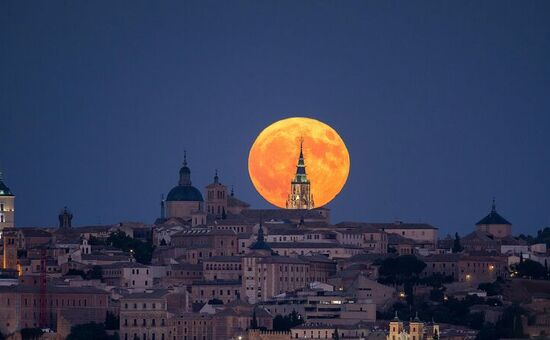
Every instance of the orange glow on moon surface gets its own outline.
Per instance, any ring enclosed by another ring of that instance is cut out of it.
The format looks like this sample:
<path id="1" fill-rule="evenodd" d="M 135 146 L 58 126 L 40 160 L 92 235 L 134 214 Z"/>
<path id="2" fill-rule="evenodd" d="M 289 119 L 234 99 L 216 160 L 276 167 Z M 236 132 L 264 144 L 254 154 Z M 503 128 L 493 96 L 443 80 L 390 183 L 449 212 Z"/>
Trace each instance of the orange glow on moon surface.
<path id="1" fill-rule="evenodd" d="M 311 184 L 311 190 L 316 208 L 328 204 L 342 189 L 349 175 L 350 163 L 350 157 L 345 144 L 336 131 L 327 124 L 311 118 L 295 117 L 277 121 L 266 128 L 258 135 L 249 152 L 248 165 L 249 174 L 255 188 L 262 197 L 275 206 L 285 209 L 288 196 L 295 173 L 300 151 L 300 139 L 303 138 L 303 148 L 307 177 Z"/>

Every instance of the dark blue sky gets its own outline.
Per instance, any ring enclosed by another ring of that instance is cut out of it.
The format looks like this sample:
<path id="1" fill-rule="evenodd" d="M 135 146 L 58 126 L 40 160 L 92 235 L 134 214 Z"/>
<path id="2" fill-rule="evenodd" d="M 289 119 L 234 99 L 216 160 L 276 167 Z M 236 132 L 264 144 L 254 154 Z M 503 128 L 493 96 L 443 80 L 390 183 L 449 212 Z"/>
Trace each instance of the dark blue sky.
<path id="1" fill-rule="evenodd" d="M 221 182 L 235 185 L 236 195 L 258 207 L 269 206 L 254 190 L 246 169 L 249 147 L 258 133 L 269 124 L 281 118 L 298 115 L 316 118 L 333 126 L 341 134 L 351 154 L 351 173 L 343 192 L 331 204 L 334 223 L 343 220 L 428 222 L 443 229 L 441 233 L 471 231 L 474 223 L 488 212 L 493 195 L 502 215 L 514 223 L 514 233 L 531 232 L 550 223 L 550 2 L 546 1 L 473 1 L 248 1 L 176 1 L 172 2 L 140 1 L 1 1 L 0 11 L 0 162 L 7 183 L 16 194 L 18 226 L 55 225 L 58 211 L 66 204 L 74 211 L 76 225 L 136 220 L 150 222 L 159 215 L 159 197 L 176 184 L 184 149 L 188 150 L 193 183 L 201 189 L 212 180 L 215 167 L 220 169 Z"/>

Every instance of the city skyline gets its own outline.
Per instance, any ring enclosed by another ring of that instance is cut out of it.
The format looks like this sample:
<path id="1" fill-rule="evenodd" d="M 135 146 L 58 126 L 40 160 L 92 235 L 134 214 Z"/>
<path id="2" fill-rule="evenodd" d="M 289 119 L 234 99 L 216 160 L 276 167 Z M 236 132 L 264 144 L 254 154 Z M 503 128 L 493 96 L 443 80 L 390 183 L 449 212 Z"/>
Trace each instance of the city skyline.
<path id="1" fill-rule="evenodd" d="M 201 189 L 211 181 L 217 168 L 222 182 L 234 186 L 236 195 L 256 207 L 270 207 L 255 191 L 246 173 L 247 149 L 264 126 L 280 119 L 298 115 L 319 119 L 334 127 L 348 144 L 353 163 L 346 186 L 330 206 L 333 220 L 428 222 L 440 228 L 441 234 L 469 232 L 476 221 L 490 211 L 491 199 L 496 196 L 499 211 L 514 224 L 514 233 L 533 233 L 550 223 L 548 211 L 550 156 L 547 152 L 550 102 L 545 93 L 550 84 L 547 3 L 537 2 L 528 7 L 512 2 L 497 6 L 497 2 L 443 5 L 433 2 L 425 6 L 357 3 L 347 8 L 327 3 L 298 3 L 282 8 L 273 3 L 255 6 L 185 3 L 150 8 L 146 5 L 110 4 L 108 12 L 102 4 L 45 5 L 1 4 L 0 37 L 9 53 L 0 55 L 0 112 L 2 124 L 0 136 L 0 166 L 7 184 L 17 196 L 17 226 L 56 225 L 57 212 L 67 205 L 74 213 L 75 226 L 131 220 L 152 222 L 158 214 L 158 202 L 172 185 L 187 148 L 195 182 Z"/>

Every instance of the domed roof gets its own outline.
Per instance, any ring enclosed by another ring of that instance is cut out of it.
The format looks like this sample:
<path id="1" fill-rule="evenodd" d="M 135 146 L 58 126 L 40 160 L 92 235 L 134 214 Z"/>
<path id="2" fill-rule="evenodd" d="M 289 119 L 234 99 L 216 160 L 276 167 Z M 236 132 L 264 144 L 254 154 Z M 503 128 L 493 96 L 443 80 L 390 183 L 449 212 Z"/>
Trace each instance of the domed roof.
<path id="1" fill-rule="evenodd" d="M 486 216 L 478 222 L 477 221 L 476 225 L 511 225 L 511 223 L 504 218 L 499 214 L 497 213 L 496 208 L 495 200 L 493 198 L 493 202 L 491 212 Z"/>
<path id="2" fill-rule="evenodd" d="M 196 188 L 192 186 L 185 186 L 179 185 L 171 189 L 169 193 L 168 193 L 166 201 L 198 201 L 202 202 L 203 198 L 201 192 Z"/>
<path id="3" fill-rule="evenodd" d="M 180 169 L 179 173 L 180 177 L 178 185 L 172 189 L 168 193 L 166 201 L 196 201 L 203 202 L 203 198 L 201 192 L 197 188 L 193 187 L 191 181 L 190 177 L 191 171 L 187 164 L 186 153 L 185 151 L 183 165 Z"/>

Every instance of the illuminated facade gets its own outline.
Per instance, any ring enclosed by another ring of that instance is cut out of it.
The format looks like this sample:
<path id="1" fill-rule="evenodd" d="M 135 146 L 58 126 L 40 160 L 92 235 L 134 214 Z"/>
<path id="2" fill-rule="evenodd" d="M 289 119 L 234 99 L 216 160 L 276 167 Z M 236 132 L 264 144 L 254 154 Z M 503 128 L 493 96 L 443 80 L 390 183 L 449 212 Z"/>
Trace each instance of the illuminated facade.
<path id="1" fill-rule="evenodd" d="M 180 178 L 177 186 L 171 189 L 167 196 L 165 203 L 165 217 L 169 219 L 172 218 L 179 218 L 187 221 L 191 221 L 193 226 L 205 224 L 206 220 L 206 214 L 203 210 L 204 201 L 201 192 L 191 184 L 191 171 L 187 164 L 186 154 L 184 154 L 184 162 L 179 172 Z"/>
<path id="2" fill-rule="evenodd" d="M 406 327 L 405 323 L 398 318 L 397 311 L 395 317 L 390 323 L 389 326 L 389 333 L 386 338 L 388 340 L 426 340 L 439 338 L 439 325 L 432 323 L 424 324 L 418 317 L 418 315 L 412 320 L 408 323 L 408 327 Z"/>
<path id="3" fill-rule="evenodd" d="M 2 172 L 0 170 L 0 230 L 3 230 L 5 228 L 14 228 L 14 203 L 15 197 L 8 187 L 3 182 Z"/>
<path id="4" fill-rule="evenodd" d="M 300 145 L 300 153 L 295 176 L 291 183 L 291 191 L 288 197 L 286 204 L 286 209 L 312 209 L 315 207 L 314 204 L 313 196 L 311 192 L 311 184 L 307 177 L 306 172 L 306 168 L 302 149 L 303 139 Z"/>
<path id="5" fill-rule="evenodd" d="M 206 203 L 207 213 L 217 219 L 225 219 L 227 211 L 228 202 L 227 187 L 220 182 L 217 170 L 214 177 L 214 182 L 206 186 L 206 190 L 207 196 Z"/>

